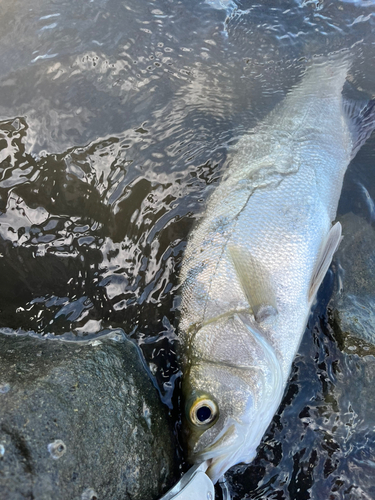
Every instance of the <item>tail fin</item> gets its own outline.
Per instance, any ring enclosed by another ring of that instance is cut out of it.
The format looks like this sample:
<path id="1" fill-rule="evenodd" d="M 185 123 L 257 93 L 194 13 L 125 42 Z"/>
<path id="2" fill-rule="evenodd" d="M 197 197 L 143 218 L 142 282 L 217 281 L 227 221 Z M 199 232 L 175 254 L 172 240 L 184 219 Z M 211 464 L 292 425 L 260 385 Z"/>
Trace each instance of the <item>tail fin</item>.
<path id="1" fill-rule="evenodd" d="M 353 139 L 352 159 L 356 155 L 358 151 L 370 136 L 375 128 L 375 98 L 366 103 L 363 103 L 344 101 L 344 108 L 349 121 L 349 124 Z"/>

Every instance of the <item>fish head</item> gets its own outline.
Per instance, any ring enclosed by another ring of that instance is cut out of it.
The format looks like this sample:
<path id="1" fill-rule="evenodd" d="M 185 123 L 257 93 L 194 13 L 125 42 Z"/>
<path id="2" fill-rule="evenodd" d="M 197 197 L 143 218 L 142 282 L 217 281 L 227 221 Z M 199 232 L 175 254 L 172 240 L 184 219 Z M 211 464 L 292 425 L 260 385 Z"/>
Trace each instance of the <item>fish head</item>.
<path id="1" fill-rule="evenodd" d="M 195 337 L 194 354 L 203 353 L 198 344 L 205 340 L 205 353 L 201 356 L 194 355 L 189 361 L 184 372 L 182 388 L 184 403 L 183 422 L 187 444 L 189 462 L 198 463 L 208 460 L 210 464 L 207 473 L 214 483 L 233 465 L 251 462 L 256 454 L 256 449 L 277 408 L 279 398 L 272 394 L 276 386 L 282 395 L 282 381 L 275 382 L 275 372 L 258 341 L 251 338 L 245 324 L 236 318 L 228 318 L 217 324 L 211 324 L 202 328 Z M 219 332 L 228 332 L 226 344 L 221 343 Z M 248 338 L 250 344 L 246 350 L 244 343 Z M 236 360 L 231 358 L 236 355 Z"/>
<path id="2" fill-rule="evenodd" d="M 189 462 L 195 463 L 207 460 L 211 463 L 207 472 L 214 483 L 233 465 L 253 458 L 256 454 L 250 451 L 245 441 L 248 427 L 251 423 L 254 411 L 253 398 L 251 393 L 236 374 L 234 370 L 224 370 L 218 366 L 214 366 L 204 363 L 200 363 L 191 366 L 190 373 L 183 383 L 184 391 L 187 395 L 184 405 Z"/>

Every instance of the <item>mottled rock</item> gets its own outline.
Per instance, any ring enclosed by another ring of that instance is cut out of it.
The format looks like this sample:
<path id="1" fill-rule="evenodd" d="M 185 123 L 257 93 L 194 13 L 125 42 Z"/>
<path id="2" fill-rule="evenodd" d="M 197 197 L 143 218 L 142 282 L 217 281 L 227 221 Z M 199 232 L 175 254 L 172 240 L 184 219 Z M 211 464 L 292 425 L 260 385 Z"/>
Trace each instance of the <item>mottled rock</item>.
<path id="1" fill-rule="evenodd" d="M 364 348 L 366 352 L 371 348 L 365 344 L 375 344 L 375 230 L 366 220 L 352 213 L 347 213 L 340 220 L 343 227 L 343 233 L 344 237 L 334 258 L 338 277 L 337 289 L 330 303 L 330 307 L 333 311 L 336 326 L 342 333 L 343 346 L 358 352 Z"/>
<path id="2" fill-rule="evenodd" d="M 25 337 L 0 336 L 0 499 L 5 500 L 36 499 L 41 500 L 91 500 L 95 499 L 148 500 L 158 498 L 174 479 L 174 456 L 175 444 L 171 425 L 155 389 L 144 368 L 136 346 L 125 338 L 120 342 L 108 339 L 96 346 Z"/>

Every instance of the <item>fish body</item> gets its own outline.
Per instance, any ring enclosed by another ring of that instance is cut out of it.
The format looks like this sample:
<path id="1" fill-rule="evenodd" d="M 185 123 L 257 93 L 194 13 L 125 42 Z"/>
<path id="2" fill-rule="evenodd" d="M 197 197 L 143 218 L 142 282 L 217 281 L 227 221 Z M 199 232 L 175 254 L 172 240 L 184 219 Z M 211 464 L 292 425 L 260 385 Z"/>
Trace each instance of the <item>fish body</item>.
<path id="1" fill-rule="evenodd" d="M 318 60 L 309 66 L 299 83 L 261 124 L 237 143 L 237 151 L 221 182 L 208 200 L 206 211 L 189 238 L 181 270 L 182 294 L 180 333 L 184 356 L 183 394 L 190 461 L 210 460 L 211 465 L 207 471 L 214 483 L 231 466 L 241 462 L 249 462 L 256 456 L 256 449 L 281 401 L 293 361 L 301 340 L 316 292 L 330 264 L 333 254 L 341 240 L 341 227 L 339 223 L 333 225 L 346 169 L 353 156 L 371 132 L 370 119 L 364 132 L 358 124 L 358 111 L 345 103 L 342 93 L 350 63 L 347 58 Z"/>

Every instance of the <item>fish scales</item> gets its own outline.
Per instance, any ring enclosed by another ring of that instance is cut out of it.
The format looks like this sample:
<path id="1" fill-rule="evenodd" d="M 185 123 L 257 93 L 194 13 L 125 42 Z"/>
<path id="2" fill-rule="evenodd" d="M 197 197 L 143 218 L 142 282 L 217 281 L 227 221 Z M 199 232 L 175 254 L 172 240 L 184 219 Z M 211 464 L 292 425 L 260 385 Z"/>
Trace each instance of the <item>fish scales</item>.
<path id="1" fill-rule="evenodd" d="M 308 87 L 309 95 L 299 89 L 298 93 L 291 93 L 282 104 L 262 125 L 262 130 L 241 139 L 237 147 L 238 152 L 227 174 L 209 202 L 204 219 L 191 236 L 186 251 L 181 276 L 184 286 L 182 300 L 182 317 L 180 329 L 183 335 L 194 325 L 201 324 L 226 312 L 248 309 L 248 304 L 226 248 L 230 245 L 243 247 L 264 265 L 275 278 L 275 284 L 285 299 L 286 295 L 292 307 L 309 284 L 309 280 L 304 278 L 311 275 L 322 240 L 327 233 L 335 214 L 344 174 L 350 159 L 352 140 L 342 112 L 341 92 L 347 71 L 345 65 L 335 77 L 330 88 L 325 84 L 324 94 L 308 82 L 302 88 Z M 309 77 L 319 83 L 319 69 L 326 76 L 327 67 L 314 67 L 314 74 Z M 291 261 L 292 273 L 285 272 L 285 264 Z M 337 137 L 326 138 L 326 130 L 332 131 Z M 288 132 L 279 130 L 282 124 L 288 127 Z M 280 348 L 280 356 L 285 358 L 285 350 Z M 287 335 L 286 344 L 295 339 Z M 287 371 L 290 360 L 290 354 L 286 361 Z M 277 334 L 277 344 L 282 341 Z M 326 107 L 330 96 L 334 97 Z M 290 109 L 295 116 L 289 117 Z"/>
<path id="2" fill-rule="evenodd" d="M 242 461 L 250 461 L 281 400 L 293 360 L 300 343 L 314 297 L 341 239 L 340 225 L 333 226 L 345 172 L 352 157 L 357 138 L 345 108 L 342 93 L 350 63 L 347 58 L 333 58 L 311 63 L 301 80 L 261 124 L 239 140 L 234 157 L 222 180 L 208 201 L 205 213 L 189 238 L 181 270 L 182 294 L 180 332 L 184 353 L 183 391 L 186 411 L 185 419 L 190 459 L 194 461 L 211 459 L 208 475 L 215 481 L 232 465 Z"/>

